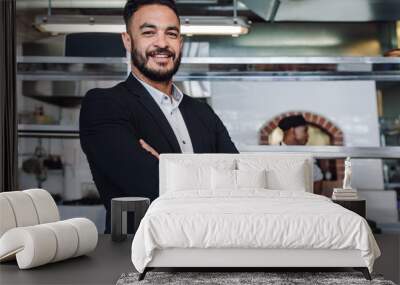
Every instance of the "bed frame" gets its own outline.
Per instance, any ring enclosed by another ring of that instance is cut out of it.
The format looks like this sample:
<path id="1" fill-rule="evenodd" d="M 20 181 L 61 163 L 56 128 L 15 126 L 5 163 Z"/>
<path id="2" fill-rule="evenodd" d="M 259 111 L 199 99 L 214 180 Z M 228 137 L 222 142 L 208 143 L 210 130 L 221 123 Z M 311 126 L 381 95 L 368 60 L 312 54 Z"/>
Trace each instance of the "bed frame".
<path id="1" fill-rule="evenodd" d="M 316 249 L 242 249 L 235 248 L 217 249 L 212 248 L 206 249 L 182 248 L 170 248 L 172 249 L 155 250 L 153 259 L 139 276 L 139 280 L 143 280 L 147 272 L 156 268 L 233 268 L 239 271 L 246 271 L 246 269 L 263 268 L 341 268 L 345 267 L 361 271 L 367 280 L 372 279 L 359 250 L 338 250 Z"/>
<path id="2" fill-rule="evenodd" d="M 319 268 L 352 268 L 362 272 L 364 276 L 367 280 L 371 280 L 370 274 L 365 262 L 362 258 L 359 250 L 304 249 L 276 249 L 232 248 L 209 248 L 205 249 L 187 248 L 172 248 L 168 249 L 156 250 L 152 259 L 143 272 L 139 276 L 139 280 L 143 280 L 147 272 L 156 268 L 208 268 L 212 269 L 221 268 L 231 268 L 240 271 L 244 271 L 255 268 L 259 269 L 266 268 L 308 268 L 312 269 Z M 269 153 L 267 156 L 285 158 L 300 158 L 307 161 L 306 168 L 307 172 L 306 187 L 306 191 L 313 193 L 312 170 L 312 166 L 313 162 L 311 154 L 279 153 Z M 167 162 L 182 158 L 181 154 L 162 154 L 159 165 L 160 175 L 160 195 L 166 192 L 165 186 L 166 182 Z M 260 153 L 243 153 L 235 155 L 242 158 L 248 158 L 260 156 Z M 211 160 L 216 158 L 216 154 L 202 154 L 202 159 L 206 158 Z M 233 154 L 218 154 L 219 158 L 224 156 L 228 157 Z M 188 157 L 192 156 L 189 154 L 184 154 Z M 193 158 L 197 158 L 193 154 Z"/>

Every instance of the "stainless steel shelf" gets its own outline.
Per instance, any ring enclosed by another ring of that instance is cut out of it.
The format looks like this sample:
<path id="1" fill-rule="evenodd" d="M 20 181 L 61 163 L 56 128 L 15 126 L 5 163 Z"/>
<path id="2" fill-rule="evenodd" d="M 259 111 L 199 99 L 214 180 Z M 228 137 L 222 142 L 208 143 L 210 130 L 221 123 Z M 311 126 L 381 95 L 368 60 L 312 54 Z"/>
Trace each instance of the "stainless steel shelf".
<path id="1" fill-rule="evenodd" d="M 79 127 L 77 126 L 71 125 L 67 125 L 41 124 L 18 124 L 18 131 L 48 131 L 67 132 L 79 132 Z"/>
<path id="2" fill-rule="evenodd" d="M 400 146 L 388 147 L 354 147 L 332 146 L 266 146 L 243 146 L 239 147 L 239 152 L 274 152 L 297 153 L 308 153 L 312 154 L 316 158 L 344 158 L 348 157 L 355 158 L 372 159 L 389 158 L 396 159 L 400 159 Z"/>
<path id="3" fill-rule="evenodd" d="M 353 80 L 400 81 L 400 58 L 388 57 L 184 57 L 182 63 L 184 68 L 173 79 L 177 81 L 290 81 L 320 81 Z M 45 66 L 46 70 L 25 71 L 22 67 L 18 73 L 18 79 L 23 80 L 77 81 L 84 80 L 124 80 L 128 72 L 129 57 L 118 58 L 74 57 L 50 56 L 24 56 L 18 58 L 18 63 L 25 64 L 45 63 L 56 64 L 127 64 L 126 70 L 122 70 L 99 73 L 84 70 L 71 72 L 67 71 L 51 70 L 52 66 Z M 222 70 L 209 70 L 212 65 L 226 65 Z M 295 70 L 286 71 L 286 65 L 295 66 Z M 256 65 L 260 65 L 263 70 L 254 70 Z M 244 71 L 238 71 L 238 66 L 243 66 Z M 189 70 L 190 66 L 198 71 Z"/>
<path id="4" fill-rule="evenodd" d="M 55 56 L 17 56 L 17 63 L 49 63 L 72 64 L 116 64 L 120 63 L 126 64 L 130 62 L 127 57 L 120 58 L 118 57 L 77 57 Z"/>
<path id="5" fill-rule="evenodd" d="M 184 64 L 400 64 L 400 58 L 392 57 L 295 57 L 290 56 L 286 57 L 183 57 L 181 62 Z M 64 64 L 73 63 L 96 63 L 101 64 L 106 63 L 129 63 L 128 57 L 119 58 L 76 57 L 54 56 L 19 56 L 17 59 L 17 63 L 66 63 Z"/>
<path id="6" fill-rule="evenodd" d="M 189 64 L 394 64 L 400 64 L 400 58 L 388 57 L 293 57 L 286 57 L 190 57 L 182 58 L 182 63 Z"/>
<path id="7" fill-rule="evenodd" d="M 18 124 L 18 137 L 45 138 L 79 138 L 79 126 L 51 125 L 27 124 Z"/>
<path id="8" fill-rule="evenodd" d="M 48 81 L 70 81 L 93 80 L 101 80 L 118 81 L 125 80 L 127 76 L 127 73 L 113 74 L 82 74 L 66 73 L 68 72 L 62 73 L 46 73 L 22 72 L 17 74 L 17 80 L 35 81 L 39 80 Z"/>
<path id="9" fill-rule="evenodd" d="M 30 132 L 19 132 L 18 135 L 18 137 L 23 138 L 43 138 L 62 139 L 77 139 L 79 138 L 79 134 L 65 133 L 50 133 Z"/>
<path id="10" fill-rule="evenodd" d="M 311 154 L 316 158 L 323 158 L 327 159 L 334 158 L 347 158 L 345 157 L 372 159 L 390 158 L 391 159 L 400 159 L 400 146 L 386 147 L 354 147 L 332 146 L 273 146 L 265 145 L 243 146 L 243 145 L 238 147 L 240 152 L 273 152 L 296 153 L 307 153 Z M 50 125 L 20 124 L 18 126 L 18 135 L 21 137 L 35 137 L 58 138 L 79 138 L 79 126 Z"/>
<path id="11" fill-rule="evenodd" d="M 328 81 L 336 81 L 366 80 L 389 81 L 400 81 L 400 71 L 380 71 L 378 72 L 216 72 L 194 73 L 179 73 L 173 78 L 177 81 L 186 81 L 190 80 L 197 81 Z"/>
<path id="12" fill-rule="evenodd" d="M 400 71 L 393 71 L 391 72 L 381 71 L 379 72 L 210 72 L 182 73 L 178 72 L 174 78 L 175 81 L 258 81 L 320 81 L 327 80 L 331 81 L 344 80 L 366 80 L 389 81 L 400 81 Z M 127 73 L 113 74 L 76 74 L 69 72 L 47 73 L 22 72 L 17 75 L 18 80 L 34 81 L 38 80 L 51 81 L 69 81 L 92 80 L 108 80 L 112 81 L 125 80 L 127 76 Z"/>

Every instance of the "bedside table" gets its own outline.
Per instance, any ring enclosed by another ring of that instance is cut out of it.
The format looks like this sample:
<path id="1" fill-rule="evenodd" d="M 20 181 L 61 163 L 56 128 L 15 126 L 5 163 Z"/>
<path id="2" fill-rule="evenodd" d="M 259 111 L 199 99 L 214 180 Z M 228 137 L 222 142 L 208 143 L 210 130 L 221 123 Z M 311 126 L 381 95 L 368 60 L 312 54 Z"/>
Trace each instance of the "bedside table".
<path id="1" fill-rule="evenodd" d="M 134 233 L 135 233 L 150 204 L 150 199 L 143 197 L 121 197 L 119 198 L 112 198 L 111 203 L 111 235 L 112 241 L 116 241 L 120 242 L 125 240 L 127 237 L 127 212 L 134 212 Z"/>
<path id="2" fill-rule="evenodd" d="M 364 199 L 344 200 L 336 199 L 332 199 L 333 202 L 340 205 L 345 208 L 354 212 L 361 216 L 361 217 L 366 218 L 366 200 Z"/>

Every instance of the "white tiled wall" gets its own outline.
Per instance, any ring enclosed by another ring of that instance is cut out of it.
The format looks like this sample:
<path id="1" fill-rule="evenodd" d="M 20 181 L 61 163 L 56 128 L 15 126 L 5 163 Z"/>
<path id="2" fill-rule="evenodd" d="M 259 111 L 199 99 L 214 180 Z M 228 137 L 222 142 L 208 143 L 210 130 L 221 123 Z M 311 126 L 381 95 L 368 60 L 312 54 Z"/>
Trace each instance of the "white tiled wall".
<path id="1" fill-rule="evenodd" d="M 320 114 L 336 124 L 344 133 L 344 146 L 379 146 L 379 132 L 375 85 L 375 81 L 355 81 L 281 82 L 235 81 L 237 82 L 212 82 L 211 89 L 212 97 L 211 101 L 214 109 L 221 118 L 239 149 L 243 147 L 258 144 L 258 134 L 263 124 L 280 114 L 289 111 L 307 111 Z M 354 160 L 354 166 L 353 185 L 361 189 L 383 189 L 382 165 L 380 160 Z"/>

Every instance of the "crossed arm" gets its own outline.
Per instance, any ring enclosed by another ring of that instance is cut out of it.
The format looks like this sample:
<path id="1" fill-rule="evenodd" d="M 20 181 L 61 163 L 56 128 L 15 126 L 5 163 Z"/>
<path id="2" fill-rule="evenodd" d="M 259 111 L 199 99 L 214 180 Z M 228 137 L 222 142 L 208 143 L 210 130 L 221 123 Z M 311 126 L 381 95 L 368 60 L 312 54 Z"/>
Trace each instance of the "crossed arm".
<path id="1" fill-rule="evenodd" d="M 139 142 L 142 148 L 152 155 L 158 159 L 159 159 L 159 153 L 153 148 L 142 139 L 139 139 Z"/>
<path id="2" fill-rule="evenodd" d="M 82 103 L 80 118 L 80 135 L 82 148 L 88 158 L 89 164 L 95 168 L 99 174 L 124 192 L 128 193 L 133 189 L 144 189 L 140 182 L 144 178 L 158 177 L 158 165 L 159 155 L 158 151 L 142 139 L 140 135 L 130 123 L 130 114 L 124 106 L 124 102 L 121 98 L 100 89 L 96 89 L 88 92 Z M 237 153 L 238 151 L 231 140 L 225 127 L 217 116 L 208 105 L 208 112 L 204 112 L 203 117 L 208 118 L 207 123 L 211 126 L 211 130 L 215 135 L 215 152 L 228 153 Z M 145 188 L 151 188 L 148 182 Z M 154 187 L 157 181 L 154 181 Z"/>

